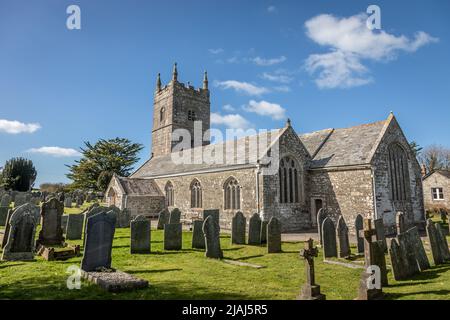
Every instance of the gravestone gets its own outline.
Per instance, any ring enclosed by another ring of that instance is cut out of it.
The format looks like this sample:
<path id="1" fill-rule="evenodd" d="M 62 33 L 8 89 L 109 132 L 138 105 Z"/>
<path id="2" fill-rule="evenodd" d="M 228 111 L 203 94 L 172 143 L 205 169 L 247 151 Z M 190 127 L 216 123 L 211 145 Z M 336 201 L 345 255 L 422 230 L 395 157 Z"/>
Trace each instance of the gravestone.
<path id="1" fill-rule="evenodd" d="M 364 253 L 364 238 L 360 236 L 360 231 L 363 230 L 363 216 L 360 214 L 358 214 L 355 220 L 355 228 L 357 247 L 357 251 L 359 254 Z"/>
<path id="2" fill-rule="evenodd" d="M 281 225 L 280 221 L 276 218 L 272 217 L 266 227 L 267 231 L 267 245 L 268 253 L 278 253 L 282 251 L 281 248 Z"/>
<path id="3" fill-rule="evenodd" d="M 216 221 L 219 226 L 220 226 L 220 215 L 219 217 L 220 211 L 217 209 L 207 209 L 203 210 L 203 221 L 205 221 L 208 216 L 213 216 L 213 217 Z"/>
<path id="4" fill-rule="evenodd" d="M 64 207 L 69 208 L 73 207 L 72 206 L 72 198 L 69 196 L 65 196 L 64 199 Z"/>
<path id="5" fill-rule="evenodd" d="M 261 223 L 261 233 L 260 237 L 261 241 L 261 244 L 263 244 L 267 243 L 267 226 L 269 222 L 267 221 L 262 220 Z"/>
<path id="6" fill-rule="evenodd" d="M 238 211 L 234 216 L 232 219 L 231 241 L 232 244 L 245 244 L 246 219 L 242 212 Z"/>
<path id="7" fill-rule="evenodd" d="M 254 213 L 250 219 L 249 222 L 248 245 L 260 245 L 261 243 L 261 237 L 260 239 L 261 233 L 261 221 L 260 217 L 258 213 Z"/>
<path id="8" fill-rule="evenodd" d="M 11 196 L 8 194 L 4 194 L 1 199 L 0 206 L 3 207 L 9 207 L 11 203 Z"/>
<path id="9" fill-rule="evenodd" d="M 411 241 L 408 231 L 403 233 L 402 233 L 397 236 L 399 244 L 401 250 L 400 251 L 402 255 L 405 262 L 405 279 L 413 275 L 420 273 L 420 271 L 416 256 L 414 245 Z"/>
<path id="10" fill-rule="evenodd" d="M 137 215 L 131 222 L 130 225 L 131 239 L 131 243 L 130 248 L 131 254 L 138 253 L 150 253 L 151 227 L 150 220 L 141 215 Z"/>
<path id="11" fill-rule="evenodd" d="M 68 240 L 77 240 L 82 239 L 83 227 L 84 218 L 84 214 L 72 214 L 68 215 L 67 223 L 66 238 Z"/>
<path id="12" fill-rule="evenodd" d="M 169 224 L 176 224 L 180 223 L 181 216 L 181 212 L 178 208 L 174 208 L 170 213 L 169 222 Z"/>
<path id="13" fill-rule="evenodd" d="M 349 231 L 344 219 L 343 216 L 339 216 L 336 228 L 337 240 L 336 238 L 337 245 L 338 257 L 341 258 L 346 258 L 350 256 L 351 254 L 349 239 L 348 233 Z"/>
<path id="14" fill-rule="evenodd" d="M 202 228 L 203 226 L 203 220 L 194 220 L 193 223 L 193 231 L 192 244 L 192 248 L 199 249 L 205 249 L 205 239 Z"/>
<path id="15" fill-rule="evenodd" d="M 63 233 L 64 235 L 67 231 L 67 222 L 69 215 L 62 215 L 61 220 L 61 227 L 63 231 Z"/>
<path id="16" fill-rule="evenodd" d="M 202 229 L 204 234 L 205 240 L 205 248 L 206 246 L 205 256 L 209 258 L 222 259 L 223 257 L 223 252 L 220 245 L 220 230 L 219 225 L 216 219 L 212 215 L 208 215 L 203 224 Z"/>
<path id="17" fill-rule="evenodd" d="M 170 215 L 169 211 L 167 209 L 163 209 L 159 214 L 158 220 L 157 227 L 158 230 L 162 230 L 164 229 L 164 225 L 169 223 L 169 219 Z"/>
<path id="18" fill-rule="evenodd" d="M 381 217 L 380 219 L 378 219 L 374 220 L 374 225 L 376 232 L 376 237 L 377 241 L 382 241 L 383 248 L 383 252 L 387 253 L 387 243 L 385 234 L 385 230 L 383 220 Z"/>
<path id="19" fill-rule="evenodd" d="M 122 228 L 128 228 L 130 227 L 131 217 L 130 213 L 128 209 L 124 209 L 124 210 L 118 212 L 117 217 L 117 226 L 115 227 Z"/>
<path id="20" fill-rule="evenodd" d="M 396 215 L 396 225 L 397 235 L 399 234 L 407 231 L 406 226 L 405 216 L 403 212 L 399 211 Z"/>
<path id="21" fill-rule="evenodd" d="M 411 249 L 413 248 L 416 253 L 416 259 L 418 264 L 421 271 L 423 271 L 430 268 L 430 266 L 428 258 L 419 234 L 418 232 L 418 228 L 417 227 L 413 227 L 407 231 L 407 235 L 408 234 L 412 244 Z"/>
<path id="22" fill-rule="evenodd" d="M 9 210 L 9 207 L 0 207 L 0 226 L 5 226 L 6 222 L 7 215 Z"/>
<path id="23" fill-rule="evenodd" d="M 25 193 L 20 192 L 16 194 L 14 200 L 14 207 L 17 208 L 22 205 L 26 203 L 27 201 L 27 194 Z"/>
<path id="24" fill-rule="evenodd" d="M 394 279 L 398 281 L 405 279 L 408 277 L 407 270 L 408 268 L 405 254 L 395 238 L 394 237 L 391 241 L 389 251 Z"/>
<path id="25" fill-rule="evenodd" d="M 87 226 L 87 222 L 89 218 L 99 213 L 105 212 L 103 213 L 109 212 L 109 210 L 107 207 L 96 205 L 92 205 L 88 210 L 88 211 L 84 213 L 84 233 L 83 242 L 84 246 L 86 242 Z M 115 223 L 117 222 L 114 219 Z"/>
<path id="26" fill-rule="evenodd" d="M 116 223 L 115 227 L 118 228 L 119 226 L 119 218 L 121 214 L 122 213 L 120 209 L 114 205 L 112 205 L 108 207 L 107 212 L 110 215 L 114 216 Z"/>
<path id="27" fill-rule="evenodd" d="M 380 269 L 381 273 L 381 285 L 384 286 L 388 286 L 387 268 L 383 242 L 380 240 L 372 243 L 372 263 L 373 265 L 377 265 Z"/>
<path id="28" fill-rule="evenodd" d="M 426 229 L 428 238 L 430 245 L 431 250 L 433 259 L 435 265 L 439 265 L 443 263 L 444 263 L 444 261 L 441 248 L 440 249 L 439 236 L 437 235 L 437 231 L 435 226 L 431 219 L 427 219 L 426 225 Z"/>
<path id="29" fill-rule="evenodd" d="M 182 224 L 180 223 L 176 223 L 170 224 L 171 223 L 164 225 L 164 250 L 181 250 L 182 248 Z"/>
<path id="30" fill-rule="evenodd" d="M 34 258 L 35 242 L 35 234 L 37 223 L 35 212 L 36 208 L 34 205 L 27 203 L 15 209 L 11 216 L 10 215 L 9 228 L 6 244 L 3 249 L 2 260 L 31 260 Z"/>
<path id="31" fill-rule="evenodd" d="M 324 257 L 325 259 L 329 257 L 337 257 L 337 253 L 336 234 L 334 224 L 330 217 L 328 217 L 323 220 L 321 229 L 321 233 L 323 242 L 322 244 Z"/>
<path id="32" fill-rule="evenodd" d="M 305 242 L 305 248 L 300 251 L 300 257 L 303 257 L 305 262 L 306 278 L 306 282 L 302 288 L 301 293 L 298 297 L 299 300 L 325 300 L 326 296 L 320 293 L 320 285 L 315 283 L 314 257 L 318 256 L 318 248 L 313 246 L 313 239 L 310 238 L 309 240 Z"/>
<path id="33" fill-rule="evenodd" d="M 442 256 L 445 261 L 450 260 L 450 253 L 448 243 L 446 238 L 444 232 L 442 225 L 439 223 L 437 223 L 436 226 L 436 232 L 438 240 L 439 246 Z"/>
<path id="34" fill-rule="evenodd" d="M 86 239 L 84 253 L 81 264 L 81 269 L 87 272 L 94 271 L 98 271 L 103 268 L 111 269 L 111 257 L 112 247 L 115 230 L 115 222 L 114 217 L 105 212 L 102 212 L 91 216 L 87 220 L 87 225 L 85 239 Z"/>
<path id="35" fill-rule="evenodd" d="M 51 198 L 48 202 L 43 203 L 41 210 L 42 228 L 39 233 L 38 243 L 45 246 L 50 245 L 56 245 L 64 243 L 63 231 L 61 225 L 61 218 L 63 214 L 64 210 L 64 205 L 55 198 Z"/>
<path id="36" fill-rule="evenodd" d="M 5 227 L 1 244 L 1 248 L 4 248 L 6 245 L 9 233 L 10 228 L 10 224 L 9 224 L 11 217 L 13 213 L 13 209 L 9 209 L 7 215 L 6 221 L 5 223 Z"/>
<path id="37" fill-rule="evenodd" d="M 326 213 L 324 209 L 322 208 L 318 210 L 317 217 L 317 221 L 318 233 L 319 237 L 320 245 L 323 245 L 322 231 L 322 227 L 323 221 L 324 221 L 326 217 Z"/>

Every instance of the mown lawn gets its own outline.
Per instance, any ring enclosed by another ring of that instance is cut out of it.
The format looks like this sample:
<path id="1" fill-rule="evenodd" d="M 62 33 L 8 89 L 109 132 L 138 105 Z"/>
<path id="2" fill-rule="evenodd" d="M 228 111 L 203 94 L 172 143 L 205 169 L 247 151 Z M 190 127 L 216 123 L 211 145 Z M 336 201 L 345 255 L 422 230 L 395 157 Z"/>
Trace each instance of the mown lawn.
<path id="1" fill-rule="evenodd" d="M 266 247 L 260 247 L 241 245 L 230 245 L 230 235 L 221 235 L 221 242 L 225 258 L 260 265 L 266 267 L 261 269 L 231 265 L 224 262 L 205 258 L 203 251 L 191 249 L 191 232 L 183 232 L 183 251 L 163 251 L 163 231 L 152 230 L 151 255 L 133 255 L 129 253 L 130 229 L 117 229 L 113 245 L 113 267 L 133 274 L 150 282 L 149 288 L 133 292 L 114 294 L 108 293 L 83 280 L 80 290 L 70 290 L 66 288 L 67 268 L 72 265 L 80 266 L 81 257 L 73 258 L 69 260 L 48 262 L 37 256 L 34 262 L 0 262 L 0 299 L 295 299 L 305 278 L 303 260 L 299 258 L 299 250 L 303 247 L 303 243 L 283 243 L 283 254 L 266 254 Z M 434 267 L 410 280 L 398 282 L 394 281 L 391 273 L 389 273 L 390 286 L 383 289 L 387 294 L 386 299 L 450 299 L 450 264 L 439 267 Z M 352 299 L 356 296 L 361 270 L 323 263 L 321 253 L 316 260 L 316 279 L 327 299 Z M 71 241 L 71 243 L 79 244 L 83 241 Z"/>

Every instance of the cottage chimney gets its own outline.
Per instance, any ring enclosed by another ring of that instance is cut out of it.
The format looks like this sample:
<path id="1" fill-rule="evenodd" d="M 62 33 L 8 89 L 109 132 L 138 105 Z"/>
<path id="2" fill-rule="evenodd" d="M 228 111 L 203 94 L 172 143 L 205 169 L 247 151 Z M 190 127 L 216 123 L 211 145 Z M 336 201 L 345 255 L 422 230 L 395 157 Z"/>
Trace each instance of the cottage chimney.
<path id="1" fill-rule="evenodd" d="M 427 169 L 425 165 L 426 164 L 422 164 L 421 169 L 421 173 L 423 178 L 427 173 Z"/>

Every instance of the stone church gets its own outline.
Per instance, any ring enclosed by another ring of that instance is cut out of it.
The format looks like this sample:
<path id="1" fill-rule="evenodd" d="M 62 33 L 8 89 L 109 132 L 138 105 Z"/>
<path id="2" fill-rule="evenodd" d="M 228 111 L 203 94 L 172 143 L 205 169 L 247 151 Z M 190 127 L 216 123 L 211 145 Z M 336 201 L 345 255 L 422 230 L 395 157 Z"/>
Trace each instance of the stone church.
<path id="1" fill-rule="evenodd" d="M 331 128 L 309 133 L 297 134 L 288 119 L 285 127 L 260 134 L 214 143 L 209 142 L 210 116 L 210 95 L 206 71 L 204 76 L 202 89 L 178 82 L 178 71 L 175 63 L 170 82 L 163 87 L 159 74 L 154 95 L 151 157 L 129 177 L 113 177 L 106 193 L 107 204 L 129 209 L 133 215 L 140 214 L 153 215 L 166 208 L 170 209 L 176 207 L 181 210 L 183 220 L 187 222 L 200 218 L 204 209 L 219 209 L 221 228 L 231 229 L 231 220 L 236 211 L 242 211 L 248 220 L 253 213 L 258 212 L 263 220 L 268 220 L 273 216 L 279 218 L 284 232 L 295 232 L 318 227 L 316 216 L 321 207 L 335 222 L 341 214 L 352 230 L 357 213 L 374 219 L 383 218 L 388 234 L 395 232 L 395 215 L 397 211 L 404 211 L 408 224 L 423 226 L 425 221 L 420 167 L 398 122 L 392 113 L 384 120 L 348 128 L 336 129 Z M 250 156 L 235 161 L 206 161 L 206 155 L 225 156 L 241 149 Z M 181 129 L 195 137 L 195 130 L 200 131 L 204 139 L 184 140 L 183 148 L 179 148 L 179 133 Z M 179 162 L 180 154 L 188 154 L 189 161 Z M 257 142 L 257 152 L 252 152 L 252 140 Z"/>

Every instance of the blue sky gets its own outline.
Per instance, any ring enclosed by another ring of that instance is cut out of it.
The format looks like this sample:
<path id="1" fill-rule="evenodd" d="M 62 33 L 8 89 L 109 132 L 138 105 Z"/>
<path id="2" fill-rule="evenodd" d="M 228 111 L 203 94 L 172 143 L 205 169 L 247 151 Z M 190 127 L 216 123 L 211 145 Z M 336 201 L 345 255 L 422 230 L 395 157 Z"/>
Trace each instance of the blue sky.
<path id="1" fill-rule="evenodd" d="M 10 1 L 0 0 L 0 165 L 11 157 L 22 156 L 32 159 L 38 171 L 37 185 L 44 182 L 67 182 L 65 164 L 71 164 L 78 157 L 76 152 L 84 141 L 95 141 L 100 138 L 125 137 L 145 145 L 140 164 L 150 155 L 152 104 L 156 75 L 160 71 L 163 83 L 169 82 L 173 61 L 178 62 L 179 80 L 200 86 L 204 69 L 208 70 L 215 127 L 222 129 L 229 127 L 275 128 L 284 126 L 286 117 L 291 118 L 294 128 L 300 133 L 333 127 L 338 128 L 385 119 L 392 109 L 409 140 L 416 140 L 420 145 L 439 144 L 450 146 L 450 62 L 450 1 L 376 1 L 148 1 Z M 381 30 L 370 30 L 364 26 L 366 9 L 373 3 L 381 8 Z M 73 3 L 81 8 L 81 30 L 68 30 L 66 26 L 66 8 Z"/>

